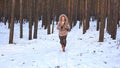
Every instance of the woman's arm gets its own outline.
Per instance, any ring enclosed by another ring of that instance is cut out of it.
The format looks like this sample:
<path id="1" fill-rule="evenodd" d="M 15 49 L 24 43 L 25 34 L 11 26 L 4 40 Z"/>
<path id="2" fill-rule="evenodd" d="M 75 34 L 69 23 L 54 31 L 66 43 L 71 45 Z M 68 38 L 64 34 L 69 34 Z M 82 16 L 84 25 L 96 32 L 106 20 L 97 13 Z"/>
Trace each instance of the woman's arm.
<path id="1" fill-rule="evenodd" d="M 66 23 L 65 29 L 68 31 L 70 31 L 70 27 L 69 23 Z"/>

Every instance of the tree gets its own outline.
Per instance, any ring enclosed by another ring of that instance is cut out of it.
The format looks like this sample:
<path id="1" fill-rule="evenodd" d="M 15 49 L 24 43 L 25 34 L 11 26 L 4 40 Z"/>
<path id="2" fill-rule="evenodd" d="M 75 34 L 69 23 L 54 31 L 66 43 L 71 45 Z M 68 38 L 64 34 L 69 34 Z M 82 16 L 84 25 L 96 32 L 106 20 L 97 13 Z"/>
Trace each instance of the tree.
<path id="1" fill-rule="evenodd" d="M 91 3 L 90 5 L 91 1 L 92 0 L 85 0 L 85 31 L 89 29 L 89 25 L 90 15 L 90 9 Z"/>
<path id="2" fill-rule="evenodd" d="M 20 0 L 20 38 L 23 38 L 23 0 Z"/>
<path id="3" fill-rule="evenodd" d="M 34 29 L 34 39 L 38 38 L 37 37 L 37 33 L 38 25 L 38 17 L 39 19 L 38 14 L 38 10 L 39 4 L 39 0 L 35 0 L 35 16 Z"/>
<path id="4" fill-rule="evenodd" d="M 14 32 L 14 14 L 15 4 L 15 0 L 12 0 L 12 5 L 11 9 L 12 7 L 11 15 L 10 28 L 10 29 L 9 42 L 9 44 L 13 44 L 13 40 Z"/>
<path id="5" fill-rule="evenodd" d="M 84 23 L 84 18 L 85 18 L 85 0 L 77 0 L 80 1 L 80 9 L 79 12 L 80 12 L 80 15 L 79 16 L 80 16 L 80 24 L 79 24 L 79 28 L 80 28 L 80 26 L 82 26 L 82 24 L 86 24 Z M 85 33 L 85 31 L 83 26 L 83 35 Z M 84 25 L 83 25 L 84 26 Z"/>
<path id="6" fill-rule="evenodd" d="M 12 8 L 11 10 L 11 4 L 12 0 L 8 0 L 8 28 L 10 28 L 10 24 L 11 18 L 11 12 Z"/>
<path id="7" fill-rule="evenodd" d="M 82 3 L 83 7 L 82 9 L 83 11 L 82 17 L 83 27 L 83 34 L 87 33 L 86 32 L 86 26 L 85 13 L 85 0 L 83 0 L 83 5 Z"/>
<path id="8" fill-rule="evenodd" d="M 7 15 L 7 0 L 4 0 L 4 15 L 3 20 L 5 25 L 6 25 L 7 17 L 6 13 Z"/>
<path id="9" fill-rule="evenodd" d="M 54 28 L 55 16 L 56 13 L 55 8 L 55 3 L 56 5 L 55 1 L 57 0 L 53 0 L 52 5 L 51 9 L 52 7 L 52 34 L 54 32 Z"/>
<path id="10" fill-rule="evenodd" d="M 72 28 L 72 24 L 71 15 L 71 0 L 68 0 L 68 17 L 70 25 L 71 29 Z"/>
<path id="11" fill-rule="evenodd" d="M 50 34 L 51 32 L 50 26 L 51 22 L 51 18 L 50 20 L 51 14 L 51 10 L 50 5 L 51 7 L 51 1 L 49 0 L 47 0 L 47 20 L 46 18 L 47 22 L 47 34 Z"/>
<path id="12" fill-rule="evenodd" d="M 102 0 L 101 7 L 101 18 L 100 27 L 99 38 L 99 42 L 103 42 L 104 40 L 104 31 L 105 19 L 105 7 L 106 1 L 104 0 Z"/>
<path id="13" fill-rule="evenodd" d="M 112 24 L 111 26 L 112 19 L 111 8 L 111 0 L 106 1 L 108 2 L 107 6 L 108 4 L 107 8 L 108 6 L 107 16 L 108 14 L 107 25 L 107 31 L 110 35 L 112 33 L 110 32 L 111 28 Z"/>
<path id="14" fill-rule="evenodd" d="M 113 10 L 112 16 L 113 14 L 112 19 L 112 28 L 111 31 L 112 29 L 111 33 L 111 37 L 112 39 L 116 39 L 117 26 L 118 20 L 118 0 L 111 0 L 112 6 L 111 6 Z"/>
<path id="15" fill-rule="evenodd" d="M 97 21 L 97 26 L 96 30 L 98 31 L 99 30 L 100 18 L 100 6 L 101 2 L 100 4 L 101 0 L 97 0 L 97 7 L 96 11 Z"/>
<path id="16" fill-rule="evenodd" d="M 32 0 L 29 0 L 28 4 L 29 2 L 29 40 L 33 39 L 32 38 L 32 22 L 33 24 L 32 19 Z"/>
<path id="17" fill-rule="evenodd" d="M 43 5 L 42 8 L 42 27 L 44 27 L 44 29 L 47 29 L 47 19 L 46 21 L 47 17 L 47 0 L 44 0 L 42 4 Z"/>
<path id="18" fill-rule="evenodd" d="M 120 0 L 118 0 L 118 4 L 119 2 L 118 7 L 118 11 L 120 11 Z M 120 12 L 117 13 L 119 13 L 118 16 L 118 21 L 120 20 Z M 120 23 L 118 22 L 118 28 L 119 26 L 120 28 Z"/>

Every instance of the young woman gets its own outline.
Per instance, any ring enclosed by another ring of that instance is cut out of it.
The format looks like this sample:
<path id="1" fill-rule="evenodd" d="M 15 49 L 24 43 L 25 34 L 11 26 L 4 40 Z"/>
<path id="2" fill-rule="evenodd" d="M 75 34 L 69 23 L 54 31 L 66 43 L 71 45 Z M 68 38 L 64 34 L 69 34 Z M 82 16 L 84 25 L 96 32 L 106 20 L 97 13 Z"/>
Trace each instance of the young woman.
<path id="1" fill-rule="evenodd" d="M 61 14 L 63 15 L 60 15 L 58 23 L 57 28 L 59 31 L 59 37 L 62 48 L 62 51 L 65 52 L 66 43 L 66 39 L 68 32 L 69 30 L 70 32 L 70 26 L 68 22 L 68 18 L 65 14 Z"/>

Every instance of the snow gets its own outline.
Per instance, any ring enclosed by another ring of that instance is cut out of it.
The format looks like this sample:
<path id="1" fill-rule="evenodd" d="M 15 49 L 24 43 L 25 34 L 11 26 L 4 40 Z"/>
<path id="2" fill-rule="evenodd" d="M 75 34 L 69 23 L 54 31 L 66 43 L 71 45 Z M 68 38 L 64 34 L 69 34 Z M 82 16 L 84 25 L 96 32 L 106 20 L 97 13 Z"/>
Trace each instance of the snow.
<path id="1" fill-rule="evenodd" d="M 23 39 L 20 39 L 19 36 L 19 28 L 20 24 L 15 24 L 14 43 L 15 44 L 8 44 L 9 40 L 9 34 L 8 23 L 6 26 L 2 23 L 0 23 L 0 64 L 0 68 L 120 68 L 120 48 L 117 48 L 120 44 L 119 45 L 120 37 L 120 28 L 118 28 L 117 33 L 117 39 L 115 40 L 113 40 L 111 39 L 109 34 L 105 31 L 104 42 L 98 42 L 99 36 L 99 31 L 96 31 L 96 21 L 90 21 L 90 27 L 85 34 L 82 34 L 82 26 L 79 30 L 78 28 L 79 22 L 77 24 L 69 33 L 67 39 L 67 44 L 66 51 L 64 54 L 61 50 L 61 46 L 59 42 L 58 31 L 55 27 L 54 31 L 55 30 L 53 34 L 47 35 L 47 30 L 44 30 L 41 26 L 41 21 L 39 21 L 38 34 L 38 39 L 28 40 L 28 25 L 26 22 L 23 26 L 24 34 Z"/>

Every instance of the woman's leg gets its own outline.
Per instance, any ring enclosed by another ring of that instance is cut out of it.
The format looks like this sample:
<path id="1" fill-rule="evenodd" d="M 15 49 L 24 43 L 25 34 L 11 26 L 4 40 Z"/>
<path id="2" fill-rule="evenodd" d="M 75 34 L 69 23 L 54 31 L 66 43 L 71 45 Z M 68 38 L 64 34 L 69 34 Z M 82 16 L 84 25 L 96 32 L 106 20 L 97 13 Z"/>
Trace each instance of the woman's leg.
<path id="1" fill-rule="evenodd" d="M 68 36 L 59 36 L 60 41 L 61 45 L 67 46 L 66 45 L 66 37 Z"/>
<path id="2" fill-rule="evenodd" d="M 66 42 L 66 37 L 68 36 L 59 36 L 60 41 L 63 51 L 64 52 L 65 52 Z"/>
<path id="3" fill-rule="evenodd" d="M 66 37 L 68 36 L 63 36 L 63 44 L 66 48 L 66 42 L 67 44 L 66 40 Z"/>

